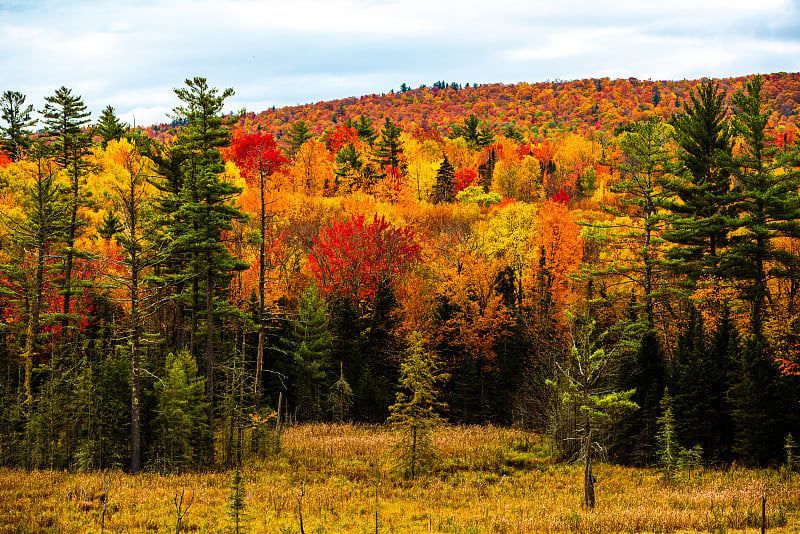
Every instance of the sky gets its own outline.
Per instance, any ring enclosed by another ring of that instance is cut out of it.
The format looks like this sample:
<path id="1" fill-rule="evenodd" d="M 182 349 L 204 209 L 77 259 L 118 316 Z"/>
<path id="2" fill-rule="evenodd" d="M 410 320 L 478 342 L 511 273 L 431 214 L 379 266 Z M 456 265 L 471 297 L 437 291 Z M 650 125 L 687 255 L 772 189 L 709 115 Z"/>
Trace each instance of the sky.
<path id="1" fill-rule="evenodd" d="M 180 104 L 172 89 L 183 86 L 185 78 L 206 77 L 210 86 L 236 90 L 227 101 L 225 111 L 252 111 L 398 90 L 403 83 L 412 88 L 440 81 L 464 83 L 528 83 L 601 77 L 670 80 L 800 71 L 800 0 L 671 0 L 667 2 L 604 0 L 293 0 L 271 1 L 227 0 L 107 0 L 99 1 L 35 0 L 0 0 L 0 91 L 20 91 L 38 111 L 44 107 L 44 98 L 63 85 L 82 97 L 95 120 L 108 104 L 129 124 L 146 125 L 168 121 L 172 109 Z"/>

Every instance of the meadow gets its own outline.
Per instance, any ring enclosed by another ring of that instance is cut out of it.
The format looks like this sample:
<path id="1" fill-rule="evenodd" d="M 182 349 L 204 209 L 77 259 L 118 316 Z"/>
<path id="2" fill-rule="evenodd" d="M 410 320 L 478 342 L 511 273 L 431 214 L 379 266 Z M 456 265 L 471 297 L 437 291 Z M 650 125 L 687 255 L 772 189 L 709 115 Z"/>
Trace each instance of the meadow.
<path id="1" fill-rule="evenodd" d="M 582 464 L 552 461 L 552 451 L 535 435 L 516 430 L 493 427 L 449 427 L 434 431 L 433 442 L 439 451 L 436 470 L 413 481 L 404 479 L 397 468 L 396 436 L 387 427 L 315 424 L 288 428 L 283 434 L 281 451 L 266 458 L 244 463 L 241 470 L 245 498 L 240 532 L 288 534 L 361 533 L 621 533 L 760 532 L 762 496 L 766 496 L 766 531 L 774 533 L 800 532 L 800 477 L 784 470 L 754 470 L 734 466 L 723 469 L 698 469 L 679 473 L 675 480 L 667 483 L 657 470 L 600 464 L 596 466 L 598 504 L 594 512 L 581 508 Z M 233 470 L 167 475 L 147 472 L 133 477 L 121 471 L 79 473 L 0 469 L 0 533 L 175 533 L 179 506 L 182 514 L 180 532 L 215 533 L 234 532 L 230 503 Z"/>

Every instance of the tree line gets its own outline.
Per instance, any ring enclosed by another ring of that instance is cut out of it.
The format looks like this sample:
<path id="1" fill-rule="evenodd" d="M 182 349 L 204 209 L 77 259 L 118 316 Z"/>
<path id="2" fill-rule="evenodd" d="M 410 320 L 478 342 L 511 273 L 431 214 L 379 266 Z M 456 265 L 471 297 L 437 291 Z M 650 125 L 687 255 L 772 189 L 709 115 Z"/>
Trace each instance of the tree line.
<path id="1" fill-rule="evenodd" d="M 219 91 L 198 76 L 176 90 L 175 118 L 182 126 L 171 141 L 159 142 L 120 122 L 110 106 L 93 125 L 82 99 L 63 86 L 45 101 L 40 131 L 23 94 L 2 93 L 2 146 L 9 162 L 0 169 L 1 215 L 0 463 L 31 468 L 107 468 L 175 470 L 237 464 L 244 457 L 275 451 L 278 423 L 297 421 L 390 421 L 416 438 L 442 416 L 454 423 L 519 424 L 550 435 L 563 457 L 589 456 L 596 442 L 617 462 L 656 464 L 667 398 L 680 446 L 700 452 L 704 463 L 781 462 L 785 437 L 797 433 L 798 246 L 800 213 L 797 143 L 791 134 L 775 135 L 758 76 L 729 99 L 713 80 L 701 85 L 669 120 L 653 116 L 589 138 L 533 142 L 511 125 L 495 133 L 472 114 L 446 136 L 425 126 L 408 133 L 387 119 L 378 131 L 367 117 L 349 117 L 317 139 L 305 121 L 296 121 L 281 140 L 221 111 L 233 89 Z"/>

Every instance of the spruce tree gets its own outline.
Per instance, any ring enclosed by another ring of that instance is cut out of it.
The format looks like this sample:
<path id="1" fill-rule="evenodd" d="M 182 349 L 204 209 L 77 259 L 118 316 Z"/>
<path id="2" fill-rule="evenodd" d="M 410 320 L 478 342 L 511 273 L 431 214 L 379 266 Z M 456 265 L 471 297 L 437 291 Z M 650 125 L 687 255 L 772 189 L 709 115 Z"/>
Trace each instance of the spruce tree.
<path id="1" fill-rule="evenodd" d="M 19 161 L 23 156 L 24 151 L 30 146 L 31 128 L 38 122 L 30 117 L 34 106 L 23 107 L 27 96 L 15 91 L 4 91 L 0 100 L 0 118 L 8 125 L 0 128 L 0 146 L 11 161 Z"/>
<path id="2" fill-rule="evenodd" d="M 324 393 L 328 382 L 329 356 L 333 341 L 329 331 L 328 308 L 315 286 L 311 285 L 298 299 L 297 319 L 292 321 L 294 329 L 291 341 L 294 347 L 295 387 L 299 414 L 310 420 L 319 420 L 324 412 Z"/>
<path id="3" fill-rule="evenodd" d="M 432 203 L 437 204 L 444 202 L 453 202 L 455 199 L 455 186 L 453 182 L 455 175 L 454 169 L 446 155 L 437 172 L 436 179 L 431 195 L 430 199 Z"/>

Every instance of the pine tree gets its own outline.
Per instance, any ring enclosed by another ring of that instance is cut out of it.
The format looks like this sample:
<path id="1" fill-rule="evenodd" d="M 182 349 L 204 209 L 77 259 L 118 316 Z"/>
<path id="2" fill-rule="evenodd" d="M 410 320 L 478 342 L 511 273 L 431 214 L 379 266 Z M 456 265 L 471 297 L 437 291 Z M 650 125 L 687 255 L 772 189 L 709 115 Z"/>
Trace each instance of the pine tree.
<path id="1" fill-rule="evenodd" d="M 122 217 L 120 230 L 114 236 L 122 249 L 123 255 L 117 266 L 122 267 L 117 274 L 111 274 L 112 280 L 125 291 L 128 310 L 131 370 L 131 473 L 135 474 L 141 469 L 141 452 L 140 415 L 142 398 L 140 386 L 142 329 L 143 322 L 142 311 L 145 306 L 147 292 L 143 291 L 144 279 L 148 270 L 165 259 L 164 253 L 159 248 L 164 245 L 155 241 L 155 221 L 145 218 L 151 207 L 147 179 L 150 168 L 149 161 L 142 156 L 142 150 L 125 140 L 114 144 L 111 148 L 122 168 L 122 179 L 115 183 L 111 187 Z M 145 138 L 134 138 L 134 143 L 143 144 L 149 141 Z"/>
<path id="2" fill-rule="evenodd" d="M 732 155 L 732 144 L 730 131 L 727 125 L 724 101 L 725 93 L 719 91 L 718 84 L 710 81 L 698 87 L 696 94 L 691 95 L 692 104 L 684 103 L 684 115 L 671 119 L 675 129 L 675 138 L 681 150 L 679 157 L 688 179 L 676 179 L 668 182 L 667 188 L 675 193 L 679 201 L 668 203 L 667 207 L 673 214 L 670 218 L 673 227 L 664 234 L 665 239 L 678 245 L 669 249 L 666 255 L 669 259 L 671 268 L 679 272 L 688 274 L 690 280 L 696 280 L 705 275 L 715 275 L 718 257 L 726 243 L 726 226 L 725 217 L 732 200 L 730 192 L 730 171 L 726 163 Z"/>
<path id="3" fill-rule="evenodd" d="M 392 428 L 400 432 L 402 437 L 399 444 L 400 460 L 407 476 L 412 479 L 431 464 L 433 452 L 430 440 L 430 431 L 443 420 L 438 411 L 445 407 L 438 399 L 439 393 L 438 388 L 440 383 L 448 378 L 447 374 L 440 373 L 436 356 L 424 349 L 424 340 L 419 332 L 412 332 L 408 338 L 408 346 L 404 360 L 401 365 L 398 391 L 396 395 L 396 402 L 389 408 L 390 415 L 387 421 Z"/>
<path id="4" fill-rule="evenodd" d="M 188 154 L 183 166 L 184 181 L 180 194 L 180 204 L 174 215 L 176 224 L 175 234 L 182 236 L 177 246 L 191 253 L 189 265 L 193 278 L 192 296 L 194 317 L 199 316 L 200 283 L 205 297 L 205 345 L 207 422 L 210 434 L 214 436 L 214 349 L 215 317 L 224 311 L 233 312 L 222 293 L 232 278 L 234 272 L 246 268 L 247 264 L 235 259 L 223 242 L 223 233 L 232 228 L 232 220 L 246 220 L 245 214 L 230 202 L 242 189 L 222 179 L 220 175 L 225 171 L 224 163 L 219 149 L 230 144 L 230 135 L 220 115 L 225 99 L 234 94 L 231 88 L 219 93 L 216 88 L 209 88 L 205 78 L 197 77 L 186 81 L 186 88 L 175 89 L 175 93 L 184 104 L 174 109 L 174 114 L 187 120 L 187 126 L 176 142 Z M 209 443 L 206 451 L 209 461 L 213 462 L 213 443 Z M 197 329 L 193 327 L 193 339 L 197 339 Z"/>
<path id="5" fill-rule="evenodd" d="M 557 366 L 558 382 L 546 381 L 551 387 L 556 387 L 562 404 L 568 407 L 575 418 L 574 432 L 578 435 L 567 439 L 580 438 L 580 454 L 584 461 L 584 506 L 592 510 L 595 505 L 594 477 L 592 464 L 599 442 L 598 435 L 602 427 L 626 412 L 639 408 L 631 399 L 635 390 L 617 391 L 608 386 L 609 379 L 614 375 L 620 352 L 629 348 L 630 340 L 624 331 L 616 341 L 608 344 L 609 331 L 597 333 L 596 322 L 588 316 L 573 320 L 569 353 L 565 361 Z"/>
<path id="6" fill-rule="evenodd" d="M 27 96 L 15 91 L 5 91 L 0 98 L 0 118 L 7 123 L 7 127 L 0 127 L 0 145 L 11 161 L 18 161 L 23 158 L 23 153 L 30 145 L 31 128 L 38 122 L 30 117 L 34 106 L 23 107 Z"/>
<path id="7" fill-rule="evenodd" d="M 737 91 L 732 98 L 736 110 L 731 120 L 732 128 L 740 143 L 740 151 L 729 160 L 729 170 L 737 184 L 733 191 L 734 201 L 731 208 L 731 214 L 726 220 L 730 227 L 729 245 L 720 258 L 719 268 L 720 276 L 739 282 L 741 296 L 751 304 L 751 334 L 754 338 L 753 348 L 764 349 L 763 321 L 766 314 L 765 306 L 769 295 L 766 278 L 786 278 L 799 260 L 790 252 L 776 246 L 775 239 L 781 237 L 800 238 L 800 172 L 790 154 L 780 151 L 768 138 L 768 124 L 771 110 L 765 109 L 762 95 L 763 81 L 759 75 L 747 83 L 745 92 Z"/>
<path id="8" fill-rule="evenodd" d="M 102 138 L 101 146 L 105 149 L 111 140 L 119 140 L 124 136 L 129 126 L 119 120 L 115 113 L 115 109 L 109 105 L 102 111 L 94 132 Z"/>
<path id="9" fill-rule="evenodd" d="M 24 363 L 24 393 L 23 408 L 26 424 L 26 442 L 25 465 L 31 467 L 31 428 L 34 404 L 33 395 L 33 365 L 40 348 L 40 335 L 42 328 L 42 317 L 45 311 L 45 283 L 54 277 L 50 272 L 53 268 L 48 266 L 52 248 L 62 235 L 68 224 L 67 207 L 61 202 L 58 185 L 58 169 L 51 158 L 52 152 L 49 146 L 41 141 L 35 141 L 30 151 L 30 166 L 26 167 L 28 185 L 20 201 L 27 220 L 20 220 L 0 211 L 0 219 L 10 231 L 11 240 L 19 245 L 20 255 L 16 257 L 12 254 L 10 263 L 0 264 L 0 271 L 12 280 L 26 281 L 31 274 L 22 270 L 30 261 L 25 251 L 31 250 L 35 267 L 32 282 L 25 294 L 15 295 L 20 300 L 27 303 L 28 315 L 24 349 L 22 355 Z M 11 253 L 10 246 L 5 252 Z"/>
<path id="10" fill-rule="evenodd" d="M 489 130 L 484 128 L 480 128 L 480 122 L 475 114 L 471 114 L 468 118 L 464 119 L 463 126 L 454 126 L 451 134 L 451 138 L 463 137 L 467 142 L 468 146 L 473 149 L 480 149 L 488 146 L 493 142 L 494 134 Z"/>
<path id="11" fill-rule="evenodd" d="M 387 118 L 384 126 L 381 131 L 379 140 L 373 156 L 373 161 L 380 166 L 383 171 L 394 168 L 400 169 L 401 156 L 403 152 L 400 135 L 403 131 Z"/>
<path id="12" fill-rule="evenodd" d="M 70 324 L 71 300 L 73 292 L 73 265 L 76 254 L 75 241 L 83 222 L 79 216 L 79 209 L 86 201 L 81 181 L 90 168 L 87 158 L 92 142 L 90 133 L 83 128 L 88 124 L 90 115 L 81 97 L 72 95 L 72 90 L 62 86 L 51 96 L 45 98 L 46 104 L 43 113 L 48 134 L 55 140 L 53 144 L 56 154 L 56 160 L 68 175 L 70 184 L 67 200 L 70 220 L 67 232 L 64 255 L 63 300 L 63 312 L 62 323 L 65 328 Z"/>
<path id="13" fill-rule="evenodd" d="M 377 134 L 372 127 L 372 120 L 360 114 L 359 120 L 353 125 L 357 130 L 359 138 L 365 141 L 371 146 L 373 146 L 377 138 Z"/>
<path id="14" fill-rule="evenodd" d="M 305 120 L 298 120 L 292 124 L 287 135 L 287 139 L 286 143 L 290 157 L 293 157 L 300 149 L 304 143 L 313 137 L 313 135 L 310 131 L 310 126 Z"/>

